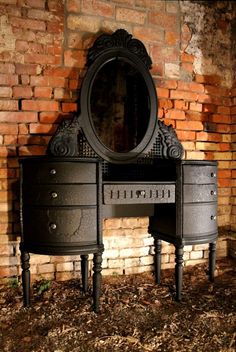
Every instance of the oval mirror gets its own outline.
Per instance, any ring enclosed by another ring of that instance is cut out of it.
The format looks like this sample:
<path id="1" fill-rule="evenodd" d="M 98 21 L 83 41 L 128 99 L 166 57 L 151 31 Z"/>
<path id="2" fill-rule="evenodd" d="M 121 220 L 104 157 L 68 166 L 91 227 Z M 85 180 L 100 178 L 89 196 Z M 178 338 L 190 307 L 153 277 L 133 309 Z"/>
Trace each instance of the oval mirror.
<path id="1" fill-rule="evenodd" d="M 145 80 L 136 67 L 123 59 L 115 58 L 102 66 L 96 74 L 91 88 L 90 99 L 90 110 L 95 132 L 102 143 L 110 150 L 119 153 L 126 153 L 131 151 L 137 147 L 145 136 L 149 124 L 150 114 L 150 99 L 149 94 Z"/>

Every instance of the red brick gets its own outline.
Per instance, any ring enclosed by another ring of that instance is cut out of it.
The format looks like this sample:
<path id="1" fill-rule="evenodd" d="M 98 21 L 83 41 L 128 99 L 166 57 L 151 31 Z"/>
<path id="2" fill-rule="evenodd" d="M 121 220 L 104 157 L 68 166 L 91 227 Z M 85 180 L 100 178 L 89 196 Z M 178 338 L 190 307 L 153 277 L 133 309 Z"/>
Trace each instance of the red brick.
<path id="1" fill-rule="evenodd" d="M 180 38 L 179 34 L 176 32 L 170 31 L 166 31 L 165 34 L 165 42 L 169 45 L 175 45 L 179 42 Z"/>
<path id="2" fill-rule="evenodd" d="M 202 122 L 198 121 L 177 121 L 176 124 L 176 128 L 182 130 L 186 130 L 199 131 L 203 130 L 203 126 Z"/>
<path id="3" fill-rule="evenodd" d="M 8 87 L 0 87 L 0 97 L 6 98 L 10 98 L 12 95 L 12 88 Z"/>
<path id="4" fill-rule="evenodd" d="M 174 106 L 176 109 L 183 110 L 188 110 L 188 107 L 189 103 L 183 100 L 175 100 L 174 102 Z"/>
<path id="5" fill-rule="evenodd" d="M 216 133 L 210 133 L 202 131 L 203 132 L 198 132 L 197 135 L 196 140 L 199 141 L 209 141 L 220 142 L 221 140 L 222 139 L 220 134 Z"/>
<path id="6" fill-rule="evenodd" d="M 232 170 L 232 178 L 236 178 L 236 170 Z"/>
<path id="7" fill-rule="evenodd" d="M 194 61 L 194 56 L 185 52 L 184 51 L 181 55 L 181 59 L 183 63 L 184 62 L 193 63 Z"/>
<path id="8" fill-rule="evenodd" d="M 28 134 L 29 133 L 29 129 L 28 124 L 20 124 L 18 125 L 19 129 L 19 134 Z"/>
<path id="9" fill-rule="evenodd" d="M 230 124 L 231 123 L 231 119 L 230 115 L 222 115 L 214 114 L 212 115 L 210 120 L 213 122 L 226 124 Z"/>
<path id="10" fill-rule="evenodd" d="M 157 96 L 163 98 L 169 98 L 169 90 L 164 88 L 157 88 Z"/>
<path id="11" fill-rule="evenodd" d="M 218 114 L 222 114 L 226 115 L 230 114 L 230 107 L 220 106 L 217 107 L 217 112 Z"/>
<path id="12" fill-rule="evenodd" d="M 218 179 L 218 186 L 221 187 L 231 187 L 231 180 L 229 179 Z"/>
<path id="13" fill-rule="evenodd" d="M 177 130 L 176 132 L 179 139 L 183 141 L 188 140 L 195 140 L 195 137 L 196 133 L 192 131 L 187 131 Z"/>
<path id="14" fill-rule="evenodd" d="M 193 64 L 188 62 L 182 62 L 181 65 L 182 70 L 184 70 L 190 73 L 194 72 L 193 71 Z"/>
<path id="15" fill-rule="evenodd" d="M 231 151 L 231 147 L 230 143 L 220 143 L 219 146 L 221 151 Z"/>
<path id="16" fill-rule="evenodd" d="M 173 99 L 181 99 L 189 101 L 196 101 L 198 97 L 198 95 L 197 93 L 189 92 L 190 91 L 171 90 L 170 94 L 170 98 Z"/>
<path id="17" fill-rule="evenodd" d="M 130 9 L 118 7 L 116 9 L 116 20 L 118 21 L 132 23 L 143 25 L 145 23 L 147 15 L 146 13 L 147 12 Z"/>
<path id="18" fill-rule="evenodd" d="M 52 134 L 56 131 L 57 125 L 53 124 L 35 124 L 31 123 L 30 126 L 30 133 L 37 134 Z"/>
<path id="19" fill-rule="evenodd" d="M 22 103 L 22 110 L 26 110 L 39 111 L 58 111 L 59 109 L 59 103 L 55 101 L 51 101 L 35 100 L 23 100 Z"/>
<path id="20" fill-rule="evenodd" d="M 23 87 L 25 86 L 16 86 L 14 87 L 13 88 L 13 96 L 15 97 L 22 98 L 20 97 L 24 98 L 28 98 L 32 97 L 32 88 L 27 86 Z"/>
<path id="21" fill-rule="evenodd" d="M 52 94 L 52 88 L 50 87 L 35 87 L 34 92 L 34 96 L 38 98 L 51 98 Z"/>
<path id="22" fill-rule="evenodd" d="M 230 125 L 228 124 L 217 124 L 216 127 L 216 132 L 223 133 L 230 133 Z"/>
<path id="23" fill-rule="evenodd" d="M 19 154 L 20 156 L 29 155 L 44 155 L 46 152 L 46 146 L 20 146 L 19 149 Z"/>
<path id="24" fill-rule="evenodd" d="M 56 22 L 47 22 L 47 31 L 48 33 L 52 33 L 59 34 L 63 32 L 63 22 L 60 23 Z"/>
<path id="25" fill-rule="evenodd" d="M 59 122 L 60 118 L 59 113 L 57 112 L 40 112 L 39 117 L 39 121 L 42 123 L 52 124 L 54 123 Z"/>
<path id="26" fill-rule="evenodd" d="M 231 108 L 231 114 L 236 114 L 236 106 L 232 107 Z"/>
<path id="27" fill-rule="evenodd" d="M 22 85 L 28 85 L 30 81 L 29 75 L 21 75 L 21 81 Z"/>
<path id="28" fill-rule="evenodd" d="M 190 110 L 200 112 L 202 112 L 203 106 L 202 108 L 202 104 L 194 102 L 192 103 L 190 103 Z"/>
<path id="29" fill-rule="evenodd" d="M 218 173 L 218 177 L 221 178 L 231 178 L 231 170 L 220 170 L 219 168 Z"/>
<path id="30" fill-rule="evenodd" d="M 77 111 L 77 103 L 62 103 L 62 111 L 65 112 L 73 112 Z"/>
<path id="31" fill-rule="evenodd" d="M 16 156 L 16 147 L 14 146 L 3 146 L 1 147 L 0 148 L 0 157 L 7 157 Z"/>
<path id="32" fill-rule="evenodd" d="M 1 112 L 0 110 L 0 122 L 36 122 L 37 120 L 37 113 L 35 112 Z"/>
<path id="33" fill-rule="evenodd" d="M 44 54 L 39 54 L 35 53 L 33 54 L 29 53 L 28 55 L 27 52 L 24 56 L 25 60 L 25 63 L 30 63 L 47 64 L 60 64 L 60 60 L 57 56 Z"/>
<path id="34" fill-rule="evenodd" d="M 13 123 L 14 124 L 9 123 L 3 124 L 5 123 L 0 123 L 0 134 L 3 135 L 10 134 L 14 135 L 18 133 L 18 125 Z"/>
<path id="35" fill-rule="evenodd" d="M 210 85 L 206 85 L 205 87 L 205 91 L 209 94 L 215 95 L 218 96 L 228 96 L 229 94 L 229 90 L 227 88 L 211 86 Z"/>
<path id="36" fill-rule="evenodd" d="M 68 86 L 68 79 L 63 77 L 57 77 L 55 76 L 51 77 L 49 76 L 48 78 L 49 86 L 53 88 L 64 88 L 62 87 L 67 88 Z"/>
<path id="37" fill-rule="evenodd" d="M 150 72 L 152 76 L 163 76 L 163 75 L 164 70 L 163 63 L 157 63 L 157 62 L 153 64 L 151 68 Z"/>
<path id="38" fill-rule="evenodd" d="M 64 58 L 65 66 L 69 67 L 73 67 L 84 68 L 86 61 L 86 59 L 85 54 L 83 50 L 65 50 L 64 54 Z"/>
<path id="39" fill-rule="evenodd" d="M 220 85 L 221 81 L 221 77 L 217 75 L 200 75 L 196 74 L 195 77 L 196 82 L 203 83 L 211 84 L 216 85 Z"/>
<path id="40" fill-rule="evenodd" d="M 0 100 L 0 110 L 6 110 L 11 111 L 18 110 L 18 101 L 16 100 L 8 100 L 4 99 L 6 100 Z"/>
<path id="41" fill-rule="evenodd" d="M 99 16 L 108 17 L 113 17 L 114 13 L 114 4 L 97 0 L 92 2 L 90 1 L 82 1 L 81 8 L 81 12 L 87 14 Z M 74 3 L 76 2 L 74 1 L 73 1 Z"/>
<path id="42" fill-rule="evenodd" d="M 25 0 L 24 3 L 29 6 L 35 8 L 44 8 L 45 6 L 45 0 Z"/>
<path id="43" fill-rule="evenodd" d="M 52 67 L 48 67 L 50 68 L 46 68 L 43 73 L 44 73 L 44 76 L 59 77 L 70 78 L 74 79 L 78 79 L 79 77 L 79 70 L 75 68 L 58 67 L 54 68 Z"/>
<path id="44" fill-rule="evenodd" d="M 176 80 L 172 80 L 156 79 L 155 82 L 157 87 L 165 88 L 170 89 L 176 89 L 177 87 L 177 82 Z"/>
<path id="45" fill-rule="evenodd" d="M 165 117 L 164 122 L 165 124 L 169 126 L 170 125 L 172 125 L 173 128 L 175 128 L 176 124 L 175 120 L 170 119 L 166 118 Z"/>
<path id="46" fill-rule="evenodd" d="M 44 21 L 55 21 L 57 19 L 56 14 L 55 16 L 53 12 L 51 12 L 39 9 L 29 9 L 28 12 L 28 17 L 31 18 Z"/>
<path id="47" fill-rule="evenodd" d="M 23 52 L 25 52 L 29 50 L 29 43 L 26 41 L 21 40 L 17 40 L 15 44 L 15 47 L 16 51 Z"/>
<path id="48" fill-rule="evenodd" d="M 37 86 L 44 87 L 49 86 L 49 79 L 47 75 L 47 77 L 45 76 L 31 76 L 30 81 L 30 85 L 33 86 Z"/>
<path id="49" fill-rule="evenodd" d="M 15 65 L 11 63 L 0 63 L 0 73 L 14 74 L 15 72 Z"/>
<path id="50" fill-rule="evenodd" d="M 17 136 L 15 135 L 5 135 L 4 138 L 4 145 L 16 145 L 17 143 Z"/>
<path id="51" fill-rule="evenodd" d="M 172 14 L 167 14 L 163 12 L 155 11 L 151 11 L 150 10 L 148 19 L 150 24 L 155 25 L 157 25 L 162 27 L 165 29 L 176 29 L 177 22 L 177 18 L 176 15 Z"/>
<path id="52" fill-rule="evenodd" d="M 186 113 L 186 117 L 188 120 L 197 121 L 208 121 L 209 119 L 209 117 L 207 113 L 203 113 L 195 112 L 187 111 Z"/>
<path id="53" fill-rule="evenodd" d="M 171 100 L 167 99 L 159 99 L 158 104 L 160 108 L 169 109 L 173 108 L 173 102 Z"/>
<path id="54" fill-rule="evenodd" d="M 185 118 L 185 112 L 180 110 L 168 110 L 167 114 L 166 112 L 166 117 L 170 119 L 177 119 L 184 120 Z"/>
<path id="55" fill-rule="evenodd" d="M 216 112 L 217 107 L 215 105 L 211 104 L 203 104 L 203 112 L 214 112 L 212 113 Z"/>
<path id="56" fill-rule="evenodd" d="M 70 91 L 65 89 L 66 88 L 55 88 L 54 91 L 54 99 L 57 100 L 63 100 L 70 99 L 71 97 L 71 93 Z"/>
<path id="57" fill-rule="evenodd" d="M 133 32 L 134 37 L 144 42 L 162 42 L 164 38 L 164 32 L 162 29 L 153 31 L 153 29 L 148 27 L 144 30 L 143 26 L 139 27 L 134 27 Z"/>
<path id="58" fill-rule="evenodd" d="M 204 85 L 198 83 L 192 82 L 187 82 L 179 81 L 178 84 L 178 89 L 183 90 L 197 92 L 204 92 Z"/>
<path id="59" fill-rule="evenodd" d="M 3 85 L 10 86 L 17 85 L 18 83 L 18 77 L 17 75 L 9 74 L 0 74 L 0 84 Z"/>
<path id="60" fill-rule="evenodd" d="M 157 113 L 158 118 L 163 118 L 164 116 L 164 109 L 162 108 L 158 108 L 158 115 Z"/>
<path id="61" fill-rule="evenodd" d="M 75 12 L 79 13 L 81 8 L 80 2 L 77 1 L 79 0 L 67 0 L 66 4 L 67 8 L 67 11 L 70 12 Z"/>
<path id="62" fill-rule="evenodd" d="M 217 105 L 222 105 L 223 103 L 223 98 L 219 96 L 218 97 L 202 93 L 199 93 L 198 96 L 197 101 L 201 103 L 206 103 L 210 104 L 209 103 Z"/>
<path id="63" fill-rule="evenodd" d="M 15 27 L 19 27 L 25 29 L 37 30 L 41 31 L 45 31 L 46 29 L 46 24 L 42 21 L 35 20 L 23 18 L 13 17 L 11 17 L 9 22 L 10 22 L 11 25 Z"/>

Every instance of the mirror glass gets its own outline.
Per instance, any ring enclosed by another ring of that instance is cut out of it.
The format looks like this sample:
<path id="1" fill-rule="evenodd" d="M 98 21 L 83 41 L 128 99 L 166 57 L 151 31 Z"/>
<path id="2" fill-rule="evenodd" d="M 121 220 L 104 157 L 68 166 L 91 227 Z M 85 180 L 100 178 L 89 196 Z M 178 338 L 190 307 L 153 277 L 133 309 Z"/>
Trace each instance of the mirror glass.
<path id="1" fill-rule="evenodd" d="M 97 73 L 92 84 L 90 98 L 90 111 L 95 132 L 101 142 L 109 149 L 115 152 L 122 153 L 128 152 L 135 148 L 142 140 L 147 130 L 150 117 L 150 99 L 146 83 L 140 72 L 132 65 L 128 62 L 119 58 L 117 58 L 106 63 Z"/>

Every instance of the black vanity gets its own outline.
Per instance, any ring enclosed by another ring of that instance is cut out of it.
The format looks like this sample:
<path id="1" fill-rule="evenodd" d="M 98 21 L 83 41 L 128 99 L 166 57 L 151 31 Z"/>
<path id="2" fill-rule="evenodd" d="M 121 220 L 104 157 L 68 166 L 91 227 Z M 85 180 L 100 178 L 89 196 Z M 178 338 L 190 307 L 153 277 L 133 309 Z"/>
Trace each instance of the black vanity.
<path id="1" fill-rule="evenodd" d="M 93 253 L 93 280 L 94 310 L 98 311 L 101 286 L 101 270 L 103 246 L 102 229 L 102 219 L 110 217 L 149 216 L 149 232 L 154 238 L 155 253 L 154 257 L 156 282 L 160 283 L 161 257 L 161 240 L 173 243 L 176 249 L 176 299 L 181 300 L 183 245 L 209 243 L 209 277 L 213 281 L 215 262 L 215 244 L 217 237 L 217 163 L 212 161 L 181 160 L 183 153 L 183 149 L 172 126 L 167 126 L 157 119 L 157 104 L 156 89 L 149 71 L 151 64 L 151 60 L 141 42 L 135 39 L 124 30 L 118 30 L 112 34 L 104 34 L 97 38 L 92 48 L 88 51 L 87 70 L 81 89 L 80 112 L 72 118 L 63 120 L 56 133 L 52 138 L 48 147 L 47 156 L 20 158 L 21 178 L 21 215 L 22 237 L 20 246 L 21 252 L 24 303 L 27 307 L 30 302 L 30 272 L 29 253 L 57 255 L 81 255 L 82 283 L 86 292 L 88 283 L 88 254 Z"/>

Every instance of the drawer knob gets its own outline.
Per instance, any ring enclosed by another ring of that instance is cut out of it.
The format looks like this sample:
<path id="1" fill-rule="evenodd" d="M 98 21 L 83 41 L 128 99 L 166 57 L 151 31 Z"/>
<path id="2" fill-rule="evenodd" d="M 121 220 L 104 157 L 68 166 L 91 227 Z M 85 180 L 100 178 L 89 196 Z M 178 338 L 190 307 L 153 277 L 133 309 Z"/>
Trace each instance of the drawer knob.
<path id="1" fill-rule="evenodd" d="M 216 173 L 214 172 L 212 172 L 211 175 L 212 178 L 216 178 Z"/>
<path id="2" fill-rule="evenodd" d="M 54 223 L 51 223 L 49 226 L 51 230 L 55 230 L 57 227 L 58 226 Z"/>
<path id="3" fill-rule="evenodd" d="M 56 174 L 56 170 L 55 169 L 51 169 L 50 172 L 51 175 L 55 175 Z"/>
<path id="4" fill-rule="evenodd" d="M 137 191 L 136 192 L 137 196 L 140 197 L 138 196 L 143 196 L 143 198 L 146 194 L 145 190 L 139 190 Z"/>
<path id="5" fill-rule="evenodd" d="M 211 220 L 216 220 L 217 216 L 216 218 L 216 215 L 211 215 Z"/>
<path id="6" fill-rule="evenodd" d="M 52 198 L 54 199 L 58 197 L 58 194 L 55 192 L 51 192 L 51 198 Z"/>
<path id="7" fill-rule="evenodd" d="M 211 190 L 211 195 L 216 195 L 218 193 L 215 191 Z"/>

